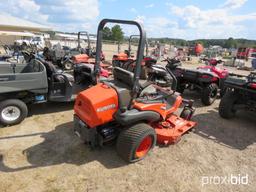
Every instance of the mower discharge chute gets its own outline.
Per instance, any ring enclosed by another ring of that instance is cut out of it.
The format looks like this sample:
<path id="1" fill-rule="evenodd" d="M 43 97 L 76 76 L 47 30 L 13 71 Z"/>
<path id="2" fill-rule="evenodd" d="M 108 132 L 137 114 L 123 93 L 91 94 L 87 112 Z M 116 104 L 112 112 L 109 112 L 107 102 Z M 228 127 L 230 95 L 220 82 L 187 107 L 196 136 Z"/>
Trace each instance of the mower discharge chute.
<path id="1" fill-rule="evenodd" d="M 114 81 L 99 82 L 94 86 L 80 93 L 76 100 L 74 108 L 74 125 L 75 131 L 83 141 L 93 147 L 100 146 L 110 141 L 116 141 L 117 152 L 126 162 L 135 162 L 144 158 L 148 153 L 155 146 L 156 142 L 166 145 L 177 142 L 183 134 L 195 126 L 197 124 L 190 119 L 194 111 L 192 107 L 193 102 L 183 100 L 179 93 L 175 92 L 176 80 L 172 74 L 174 83 L 174 90 L 162 88 L 149 82 L 140 85 L 139 80 L 144 49 L 145 44 L 146 34 L 142 26 L 138 23 L 134 21 L 126 21 L 120 20 L 104 19 L 99 23 L 98 32 L 96 54 L 95 75 L 97 80 L 100 72 L 100 55 L 102 47 L 102 31 L 106 23 L 114 23 L 136 25 L 140 32 L 139 46 L 137 52 L 137 59 L 134 73 L 119 67 L 114 67 L 113 70 Z M 173 113 L 185 102 L 185 106 L 180 116 Z M 143 92 L 145 88 L 152 85 L 156 91 L 152 93 Z"/>

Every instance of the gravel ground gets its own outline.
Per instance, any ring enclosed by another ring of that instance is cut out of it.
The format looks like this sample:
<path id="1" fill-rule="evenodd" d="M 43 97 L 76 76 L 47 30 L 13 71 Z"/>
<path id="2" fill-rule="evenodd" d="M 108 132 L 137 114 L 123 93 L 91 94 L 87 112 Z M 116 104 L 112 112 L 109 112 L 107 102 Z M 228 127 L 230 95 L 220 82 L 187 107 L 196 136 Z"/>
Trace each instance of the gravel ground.
<path id="1" fill-rule="evenodd" d="M 144 160 L 134 164 L 127 164 L 116 155 L 115 146 L 106 146 L 101 149 L 92 151 L 76 137 L 72 129 L 73 103 L 67 104 L 63 103 L 39 104 L 31 107 L 29 117 L 19 125 L 0 128 L 0 192 L 6 192 L 42 192 L 79 191 L 83 192 L 92 191 L 162 191 L 175 192 L 182 191 L 192 192 L 204 191 L 209 192 L 224 191 L 254 192 L 256 188 L 256 125 L 255 113 L 240 111 L 236 118 L 231 120 L 225 120 L 219 117 L 218 112 L 219 99 L 210 107 L 202 106 L 198 94 L 185 91 L 184 97 L 194 99 L 196 110 L 194 119 L 198 124 L 195 131 L 183 136 L 179 143 L 166 147 L 156 147 Z M 248 184 L 232 184 L 228 181 L 232 175 L 238 177 L 243 178 L 248 177 Z M 186 65 L 190 67 L 195 65 Z M 220 180 L 224 182 L 219 184 Z"/>

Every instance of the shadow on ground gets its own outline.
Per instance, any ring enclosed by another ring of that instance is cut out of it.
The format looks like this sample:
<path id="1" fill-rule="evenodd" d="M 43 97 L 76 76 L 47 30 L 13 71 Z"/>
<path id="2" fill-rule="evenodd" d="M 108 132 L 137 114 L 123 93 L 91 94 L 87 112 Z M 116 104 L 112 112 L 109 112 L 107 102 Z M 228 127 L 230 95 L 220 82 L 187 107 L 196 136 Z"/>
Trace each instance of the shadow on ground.
<path id="1" fill-rule="evenodd" d="M 29 116 L 35 115 L 46 114 L 59 112 L 64 111 L 72 110 L 74 106 L 74 102 L 60 102 L 62 103 L 54 102 L 47 102 L 49 103 L 45 103 L 30 105 L 29 108 Z"/>
<path id="2" fill-rule="evenodd" d="M 30 105 L 28 106 L 28 110 L 29 112 L 28 117 L 30 117 L 34 115 L 50 114 L 53 113 L 60 112 L 64 111 L 73 110 L 74 104 L 74 102 L 46 102 L 48 103 L 43 103 Z M 0 128 L 2 128 L 7 127 L 1 124 L 0 123 Z"/>
<path id="3" fill-rule="evenodd" d="M 245 149 L 256 142 L 256 130 L 255 123 L 256 125 L 255 113 L 250 112 L 246 111 L 242 111 L 238 112 L 235 118 L 227 120 L 220 117 L 217 111 L 209 109 L 207 113 L 199 114 L 195 115 L 193 119 L 198 123 L 195 133 L 207 139 L 209 139 L 224 146 L 240 150 L 244 150 Z"/>
<path id="4" fill-rule="evenodd" d="M 7 172 L 13 172 L 36 168 L 41 167 L 45 167 L 62 164 L 64 163 L 78 165 L 83 165 L 90 162 L 94 161 L 98 161 L 108 169 L 120 167 L 126 165 L 124 161 L 119 158 L 115 151 L 115 146 L 105 146 L 100 149 L 91 150 L 87 145 L 83 144 L 80 140 L 74 133 L 72 127 L 73 127 L 72 122 L 70 122 L 57 126 L 54 130 L 47 133 L 42 133 L 41 136 L 44 140 L 43 142 L 26 149 L 22 153 L 26 155 L 27 161 L 32 165 L 23 167 L 15 168 L 11 168 L 5 165 L 3 159 L 3 155 L 0 155 L 0 171 Z M 31 135 L 26 135 L 23 137 L 30 136 Z"/>

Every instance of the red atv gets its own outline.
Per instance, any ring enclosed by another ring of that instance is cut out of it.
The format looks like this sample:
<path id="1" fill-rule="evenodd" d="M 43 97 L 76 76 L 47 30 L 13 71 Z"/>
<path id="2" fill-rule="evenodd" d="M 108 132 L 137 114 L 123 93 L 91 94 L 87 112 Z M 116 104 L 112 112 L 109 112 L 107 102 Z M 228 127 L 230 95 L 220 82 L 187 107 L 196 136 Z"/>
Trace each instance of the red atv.
<path id="1" fill-rule="evenodd" d="M 224 82 L 227 78 L 229 75 L 228 69 L 222 68 L 217 67 L 218 64 L 223 63 L 223 62 L 224 61 L 213 58 L 211 59 L 205 59 L 205 62 L 206 60 L 208 64 L 204 66 L 201 66 L 196 69 L 199 69 L 205 71 L 212 72 L 218 76 L 218 84 L 220 91 L 220 96 L 222 97 L 224 94 Z"/>
<path id="2" fill-rule="evenodd" d="M 167 58 L 165 61 L 169 62 L 166 66 L 166 67 L 171 70 L 178 80 L 177 91 L 181 93 L 186 89 L 198 91 L 201 93 L 201 99 L 203 104 L 206 105 L 210 105 L 216 100 L 219 90 L 221 95 L 223 95 L 224 91 L 223 84 L 224 86 L 224 82 L 228 75 L 228 72 L 225 70 L 221 70 L 216 67 L 217 64 L 221 62 L 220 60 L 211 60 L 209 66 L 205 66 L 197 68 L 198 69 L 188 69 L 180 67 L 181 64 L 176 61 L 174 62 L 175 59 L 171 59 Z"/>

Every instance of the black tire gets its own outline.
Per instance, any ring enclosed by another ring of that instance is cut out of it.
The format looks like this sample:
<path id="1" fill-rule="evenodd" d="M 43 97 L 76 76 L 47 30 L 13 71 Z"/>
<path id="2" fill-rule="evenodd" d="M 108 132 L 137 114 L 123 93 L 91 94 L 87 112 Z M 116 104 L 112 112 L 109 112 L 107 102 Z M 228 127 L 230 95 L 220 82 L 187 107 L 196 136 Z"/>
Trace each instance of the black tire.
<path id="1" fill-rule="evenodd" d="M 223 97 L 220 102 L 219 107 L 219 114 L 222 118 L 229 119 L 235 116 L 236 110 L 233 109 L 235 102 L 239 99 L 239 95 L 232 91 L 228 91 Z"/>
<path id="2" fill-rule="evenodd" d="M 181 112 L 180 117 L 186 120 L 191 120 L 193 113 L 194 112 L 189 109 L 185 109 Z"/>
<path id="3" fill-rule="evenodd" d="M 227 92 L 231 91 L 230 88 L 224 87 L 222 89 L 221 87 L 220 94 L 221 99 L 226 93 Z"/>
<path id="4" fill-rule="evenodd" d="M 27 106 L 23 101 L 16 99 L 7 99 L 9 100 L 5 100 L 1 102 L 0 103 L 0 123 L 2 123 L 4 125 L 11 125 L 18 124 L 24 120 L 27 116 L 28 114 L 28 110 Z M 17 114 L 17 117 L 15 117 L 15 116 L 11 118 L 6 117 L 6 113 L 4 113 L 7 109 L 8 106 L 12 111 L 9 113 L 14 113 L 14 115 Z"/>
<path id="5" fill-rule="evenodd" d="M 118 155 L 127 162 L 132 163 L 132 162 L 136 162 L 141 160 L 147 155 L 149 151 L 153 149 L 156 143 L 156 134 L 154 129 L 148 125 L 143 123 L 142 123 L 131 126 L 127 129 L 123 130 L 118 137 L 116 146 Z M 138 149 L 140 145 L 146 138 L 151 138 L 151 143 L 150 147 L 147 151 L 143 156 L 139 157 L 136 156 L 136 150 Z"/>
<path id="6" fill-rule="evenodd" d="M 212 104 L 216 99 L 218 95 L 218 85 L 214 83 L 211 83 L 211 84 L 205 87 L 202 91 L 201 100 L 204 105 L 208 106 Z"/>

